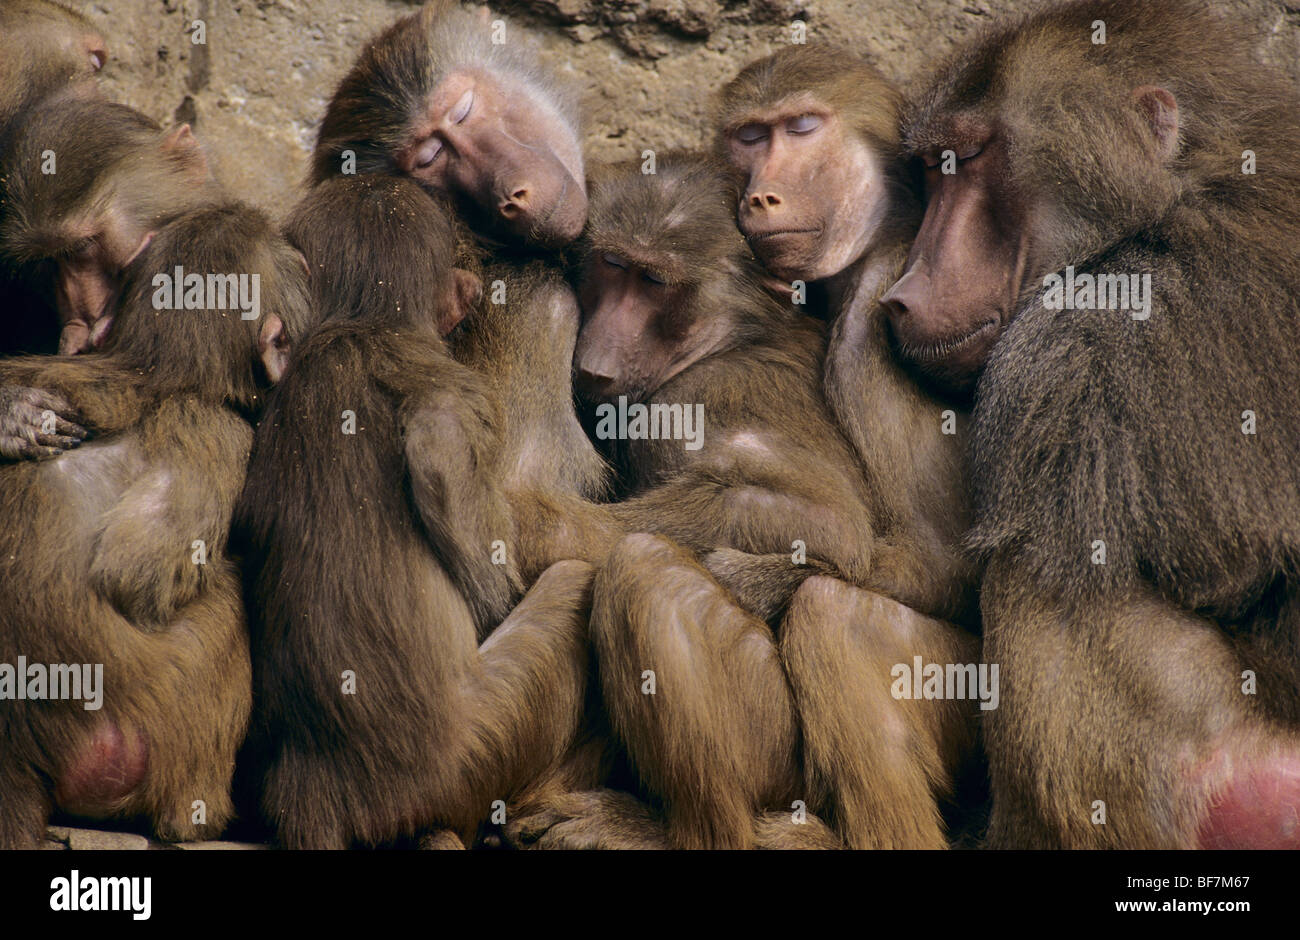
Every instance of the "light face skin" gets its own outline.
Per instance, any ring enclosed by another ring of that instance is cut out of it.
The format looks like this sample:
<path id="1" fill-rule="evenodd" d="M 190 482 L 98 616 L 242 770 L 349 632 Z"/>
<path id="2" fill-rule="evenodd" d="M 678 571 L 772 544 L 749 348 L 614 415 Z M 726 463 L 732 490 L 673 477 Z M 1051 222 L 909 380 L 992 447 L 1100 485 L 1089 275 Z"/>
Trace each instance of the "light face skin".
<path id="1" fill-rule="evenodd" d="M 773 108 L 750 111 L 723 133 L 729 162 L 745 176 L 746 186 L 738 212 L 738 223 L 756 256 L 773 275 L 784 280 L 820 281 L 841 272 L 867 251 L 887 201 L 881 168 L 869 145 L 844 124 L 836 112 L 812 95 L 802 94 L 785 99 Z"/>
<path id="2" fill-rule="evenodd" d="M 467 69 L 451 73 L 431 94 L 425 116 L 412 128 L 411 141 L 396 159 L 403 171 L 435 190 L 463 197 L 476 204 L 508 233 L 524 241 L 550 246 L 564 245 L 579 237 L 586 220 L 587 198 L 580 142 L 564 117 L 527 87 L 506 82 L 486 71 Z"/>

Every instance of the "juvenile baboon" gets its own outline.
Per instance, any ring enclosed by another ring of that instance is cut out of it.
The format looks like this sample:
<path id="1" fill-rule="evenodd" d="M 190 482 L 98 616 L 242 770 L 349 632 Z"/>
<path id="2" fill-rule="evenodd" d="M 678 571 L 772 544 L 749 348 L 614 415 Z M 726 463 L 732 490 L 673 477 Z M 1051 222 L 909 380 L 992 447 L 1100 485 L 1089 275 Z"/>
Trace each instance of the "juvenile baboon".
<path id="1" fill-rule="evenodd" d="M 263 813 L 284 846 L 324 848 L 387 844 L 447 829 L 468 844 L 492 814 L 495 800 L 510 801 L 559 761 L 572 743 L 582 717 L 588 666 L 586 627 L 591 568 L 580 562 L 561 562 L 542 573 L 524 599 L 513 553 L 514 523 L 502 484 L 502 417 L 485 376 L 451 358 L 441 334 L 461 319 L 477 294 L 469 273 L 453 271 L 454 228 L 430 196 L 412 181 L 371 176 L 327 181 L 312 189 L 287 222 L 288 237 L 304 252 L 323 322 L 296 354 L 260 425 L 239 516 L 249 559 L 257 707 L 251 752 L 258 763 Z"/>
<path id="2" fill-rule="evenodd" d="M 5 158 L 16 130 L 25 118 L 44 113 L 46 99 L 62 92 L 80 96 L 94 94 L 93 78 L 107 60 L 106 45 L 87 19 L 63 6 L 46 0 L 0 0 L 0 162 Z M 51 352 L 57 345 L 58 325 L 50 309 L 40 296 L 14 280 L 11 264 L 0 251 L 0 356 L 23 352 Z M 0 224 L 3 224 L 5 173 L 0 170 Z"/>
<path id="3" fill-rule="evenodd" d="M 1256 62 L 1238 30 L 1192 3 L 1136 4 L 1089 0 L 1044 9 L 962 48 L 938 73 L 904 125 L 906 146 L 926 164 L 930 203 L 905 275 L 887 295 L 893 331 L 911 360 L 942 382 L 974 388 L 975 547 L 988 563 L 981 592 L 988 660 L 1002 664 L 1002 701 L 986 725 L 993 786 L 992 844 L 1021 847 L 1297 847 L 1300 843 L 1300 495 L 1295 458 L 1300 440 L 1300 106 L 1294 87 Z"/>
<path id="4" fill-rule="evenodd" d="M 124 272 L 112 328 L 100 350 L 76 357 L 30 357 L 0 361 L 0 385 L 44 389 L 66 403 L 95 439 L 54 459 L 0 465 L 4 526 L 0 528 L 0 685 L 6 699 L 0 717 L 6 759 L 0 764 L 0 847 L 35 844 L 52 809 L 94 818 L 143 816 L 163 839 L 192 839 L 218 836 L 231 814 L 230 778 L 250 707 L 250 662 L 238 575 L 226 552 L 227 534 L 253 435 L 244 416 L 257 407 L 265 373 L 280 369 L 287 338 L 305 325 L 307 312 L 301 262 L 262 214 L 231 200 L 207 200 L 205 164 L 193 138 L 157 135 L 126 164 L 114 164 L 70 191 L 71 179 L 40 174 L 37 163 L 12 183 L 17 211 L 5 223 L 5 240 L 28 265 L 74 255 L 107 224 L 129 243 L 150 214 L 133 200 L 187 192 L 196 197 L 142 235 Z M 250 320 L 210 286 L 220 276 L 259 279 L 260 316 Z M 103 143 L 113 124 L 107 120 L 43 138 L 63 154 Z M 179 267 L 201 280 L 194 294 L 180 284 L 164 296 L 158 278 L 173 278 Z M 33 695 L 33 670 L 48 668 L 49 683 Z M 77 144 L 88 126 L 102 133 Z"/>
<path id="5" fill-rule="evenodd" d="M 42 114 L 27 121 L 0 165 L 6 185 L 0 196 L 0 256 L 11 266 L 15 280 L 37 296 L 49 298 L 59 328 L 57 348 L 61 355 L 75 355 L 102 346 L 110 332 L 127 271 L 160 226 L 191 209 L 227 199 L 209 175 L 206 161 L 187 125 L 165 135 L 151 119 L 126 106 L 70 97 L 49 103 Z M 80 442 L 82 429 L 67 421 L 70 409 L 49 389 L 0 388 L 0 458 L 51 456 Z M 44 411 L 54 410 L 60 423 L 53 432 L 45 429 Z M 50 153 L 54 172 L 45 174 Z"/>
<path id="6" fill-rule="evenodd" d="M 896 704 L 888 699 L 889 672 L 903 646 L 891 631 L 910 638 L 904 648 L 947 662 L 973 653 L 971 639 L 891 601 L 879 637 L 847 641 L 797 607 L 778 640 L 766 622 L 740 606 L 699 562 L 699 555 L 721 548 L 757 555 L 776 553 L 822 560 L 854 581 L 866 581 L 873 539 L 869 494 L 851 447 L 836 428 L 821 392 L 822 328 L 773 298 L 758 284 L 762 273 L 734 224 L 735 198 L 725 169 L 705 158 L 662 154 L 652 176 L 633 166 L 594 179 L 581 292 L 584 315 L 575 361 L 580 387 L 594 400 L 624 408 L 646 406 L 654 430 L 618 436 L 619 464 L 630 472 L 631 495 L 612 510 L 632 534 L 617 544 L 595 582 L 591 628 L 609 718 L 645 786 L 666 810 L 669 844 L 678 847 L 748 847 L 766 840 L 758 814 L 804 801 L 810 810 L 831 813 L 850 845 L 943 845 L 932 788 L 944 792 L 953 764 L 970 745 L 974 726 L 962 702 Z M 878 768 L 857 796 L 872 809 L 871 828 L 848 820 L 839 783 L 803 773 L 800 722 L 827 722 L 802 729 L 803 739 L 840 747 L 845 722 L 838 709 L 858 706 L 894 731 L 853 743 L 855 757 Z M 858 676 L 863 690 L 842 705 L 822 700 L 827 688 L 839 689 L 841 671 Z M 830 579 L 812 578 L 800 593 L 820 599 Z M 827 662 L 831 648 L 845 661 Z"/>

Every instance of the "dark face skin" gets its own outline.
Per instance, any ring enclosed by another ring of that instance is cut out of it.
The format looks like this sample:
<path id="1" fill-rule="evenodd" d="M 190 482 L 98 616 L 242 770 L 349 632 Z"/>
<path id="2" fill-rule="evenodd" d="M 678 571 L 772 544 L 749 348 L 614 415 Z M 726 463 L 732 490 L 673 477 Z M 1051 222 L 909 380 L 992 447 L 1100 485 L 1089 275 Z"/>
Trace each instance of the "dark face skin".
<path id="1" fill-rule="evenodd" d="M 746 187 L 738 211 L 738 223 L 756 256 L 771 273 L 784 280 L 818 281 L 838 273 L 864 254 L 876 229 L 875 220 L 886 203 L 881 169 L 868 144 L 843 124 L 836 112 L 811 95 L 804 93 L 787 98 L 771 109 L 755 109 L 724 134 L 729 163 L 745 175 Z"/>
<path id="2" fill-rule="evenodd" d="M 111 327 L 114 309 L 121 285 L 123 271 L 149 244 L 153 235 L 127 213 L 110 206 L 101 214 L 70 224 L 67 228 L 68 253 L 58 259 L 54 286 L 55 304 L 61 326 L 58 353 L 62 355 L 75 355 L 101 346 Z"/>
<path id="3" fill-rule="evenodd" d="M 1002 172 L 1006 159 L 1005 146 L 985 127 L 971 127 L 965 134 L 955 133 L 951 145 L 923 152 L 928 204 L 923 223 L 910 253 L 906 273 L 883 298 L 895 337 L 905 358 L 945 385 L 961 391 L 973 383 L 1003 329 L 1009 323 L 1024 280 L 1029 238 L 1016 195 L 1004 186 Z M 955 173 L 943 174 L 943 151 L 951 149 L 956 157 Z"/>
<path id="4" fill-rule="evenodd" d="M 430 96 L 426 113 L 413 125 L 410 143 L 396 157 L 403 171 L 436 190 L 470 200 L 516 239 L 548 246 L 566 245 L 579 235 L 586 221 L 587 199 L 581 147 L 566 120 L 543 99 L 486 71 L 467 69 L 451 73 Z"/>
<path id="5" fill-rule="evenodd" d="M 667 283 L 659 273 L 617 254 L 603 253 L 590 258 L 579 293 L 584 320 L 577 342 L 574 359 L 579 390 L 590 400 L 614 399 L 621 394 L 640 401 L 709 352 L 716 338 L 706 325 L 688 316 L 690 286 Z"/>
<path id="6" fill-rule="evenodd" d="M 961 392 L 972 388 L 999 338 L 1014 318 L 1023 293 L 1080 251 L 1069 244 L 1070 231 L 1079 225 L 1068 222 L 1047 223 L 1059 209 L 1054 200 L 1062 186 L 1080 185 L 1049 166 L 1025 167 L 1013 166 L 1009 154 L 1016 151 L 997 122 L 958 113 L 947 116 L 939 127 L 925 129 L 932 144 L 916 155 L 925 163 L 928 204 L 922 226 L 910 253 L 906 272 L 882 299 L 902 355 L 942 385 Z M 1178 105 L 1170 91 L 1157 86 L 1140 86 L 1132 90 L 1130 103 L 1140 119 L 1140 149 L 1132 154 L 1136 173 L 1145 159 L 1158 169 L 1174 157 L 1178 146 Z M 956 159 L 953 174 L 943 173 L 944 152 L 951 150 Z M 1043 187 L 1028 196 L 1030 184 L 1055 179 L 1055 187 Z M 1116 187 L 1137 185 L 1130 179 L 1116 179 Z M 1052 128 L 1038 131 L 1050 137 Z"/>

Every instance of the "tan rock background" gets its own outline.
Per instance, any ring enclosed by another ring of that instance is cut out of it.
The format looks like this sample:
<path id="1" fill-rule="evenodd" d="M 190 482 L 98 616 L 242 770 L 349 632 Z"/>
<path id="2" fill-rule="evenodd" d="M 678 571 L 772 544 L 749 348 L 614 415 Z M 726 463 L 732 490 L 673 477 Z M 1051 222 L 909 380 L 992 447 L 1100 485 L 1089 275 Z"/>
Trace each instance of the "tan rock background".
<path id="1" fill-rule="evenodd" d="M 866 51 L 886 73 L 904 82 L 919 74 L 964 36 L 996 17 L 1027 6 L 1020 0 L 605 0 L 497 0 L 492 11 L 542 35 L 548 55 L 585 88 L 588 154 L 594 160 L 634 156 L 644 148 L 697 145 L 705 139 L 713 91 L 743 64 L 787 41 L 792 20 L 803 20 L 810 37 L 833 39 Z M 334 86 L 366 39 L 416 5 L 408 0 L 70 0 L 100 24 L 112 50 L 105 81 L 110 95 L 147 112 L 165 124 L 189 120 L 206 144 L 218 176 L 241 196 L 279 213 L 294 202 L 321 115 Z M 1213 4 L 1238 28 L 1260 38 L 1259 55 L 1300 78 L 1300 0 L 1222 0 Z M 187 31 L 195 19 L 206 22 L 206 45 L 194 45 Z"/>

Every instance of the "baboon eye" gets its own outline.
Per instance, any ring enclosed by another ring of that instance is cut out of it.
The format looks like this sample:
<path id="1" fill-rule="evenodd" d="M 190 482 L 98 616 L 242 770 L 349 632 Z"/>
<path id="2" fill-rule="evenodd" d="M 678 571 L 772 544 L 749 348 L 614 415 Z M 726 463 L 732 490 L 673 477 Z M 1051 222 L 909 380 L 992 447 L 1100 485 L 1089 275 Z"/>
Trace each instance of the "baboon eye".
<path id="1" fill-rule="evenodd" d="M 665 280 L 648 271 L 644 271 L 642 274 L 642 279 L 648 283 L 661 286 L 667 283 Z"/>
<path id="2" fill-rule="evenodd" d="M 976 144 L 957 151 L 956 155 L 959 162 L 963 162 L 972 159 L 982 153 L 984 146 L 983 144 Z"/>
<path id="3" fill-rule="evenodd" d="M 98 240 L 93 236 L 87 236 L 78 239 L 68 245 L 61 256 L 68 261 L 78 261 L 83 262 L 88 261 L 93 257 Z"/>
<path id="4" fill-rule="evenodd" d="M 822 118 L 814 114 L 804 114 L 790 120 L 787 124 L 787 132 L 791 134 L 802 135 L 811 133 L 819 128 L 822 124 Z"/>
<path id="5" fill-rule="evenodd" d="M 414 163 L 417 168 L 425 168 L 432 164 L 442 151 L 443 147 L 442 142 L 435 138 L 430 138 L 419 146 L 415 154 Z"/>
<path id="6" fill-rule="evenodd" d="M 468 116 L 471 110 L 474 99 L 474 94 L 472 89 L 464 93 L 450 113 L 450 119 L 453 124 L 461 124 Z"/>
<path id="7" fill-rule="evenodd" d="M 605 263 L 620 269 L 627 269 L 627 263 L 623 258 L 615 254 L 609 253 L 605 253 L 602 257 Z"/>
<path id="8" fill-rule="evenodd" d="M 741 143 L 747 145 L 751 145 L 767 138 L 768 134 L 767 127 L 761 124 L 755 123 L 742 126 L 735 131 L 734 136 Z"/>

